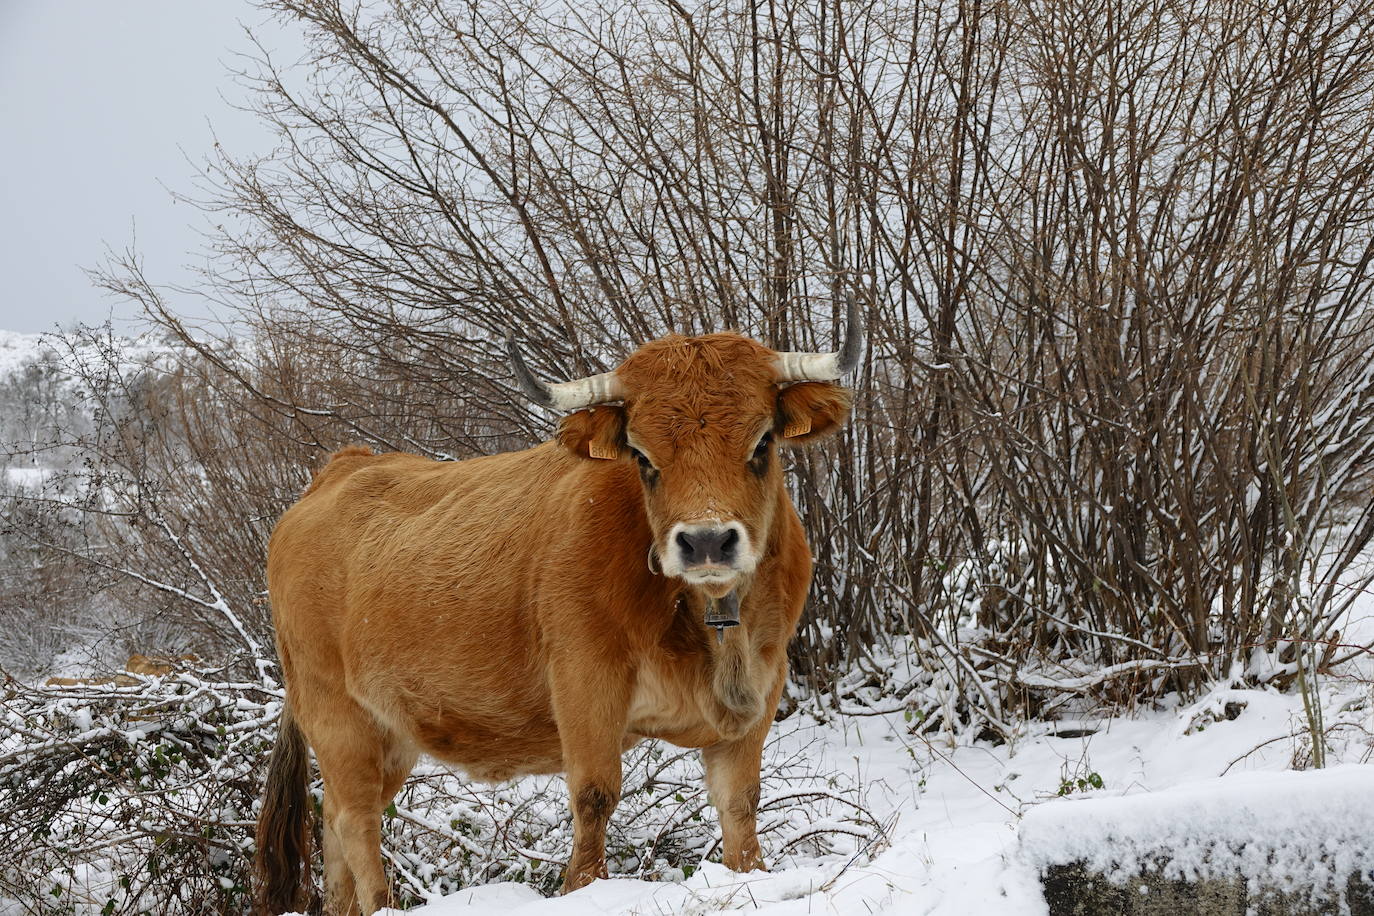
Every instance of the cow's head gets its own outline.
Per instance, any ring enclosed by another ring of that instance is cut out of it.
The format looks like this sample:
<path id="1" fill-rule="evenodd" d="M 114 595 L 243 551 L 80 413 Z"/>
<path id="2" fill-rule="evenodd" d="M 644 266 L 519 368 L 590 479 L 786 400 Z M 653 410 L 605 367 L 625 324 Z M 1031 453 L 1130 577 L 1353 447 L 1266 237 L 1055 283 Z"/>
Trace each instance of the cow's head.
<path id="1" fill-rule="evenodd" d="M 839 350 L 831 353 L 777 352 L 739 334 L 723 333 L 697 337 L 669 336 L 644 345 L 612 372 L 563 383 L 545 383 L 531 375 L 513 341 L 509 350 L 521 387 L 540 405 L 568 412 L 560 423 L 558 441 L 583 459 L 636 463 L 653 538 L 652 551 L 664 575 L 676 577 L 718 599 L 730 592 L 759 564 L 783 490 L 776 448 L 804 445 L 835 431 L 848 416 L 852 394 L 833 382 L 856 367 L 862 347 L 862 329 L 857 306 L 851 297 L 847 310 L 848 326 Z"/>

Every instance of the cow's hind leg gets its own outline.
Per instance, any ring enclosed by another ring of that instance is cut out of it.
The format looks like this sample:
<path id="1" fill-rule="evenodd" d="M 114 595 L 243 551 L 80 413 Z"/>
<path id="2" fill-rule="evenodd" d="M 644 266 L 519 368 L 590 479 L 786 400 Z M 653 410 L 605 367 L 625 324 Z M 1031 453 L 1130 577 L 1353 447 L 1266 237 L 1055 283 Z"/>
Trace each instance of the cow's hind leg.
<path id="1" fill-rule="evenodd" d="M 326 875 L 326 912 L 339 916 L 360 913 L 366 916 L 389 903 L 390 896 L 381 857 L 381 816 L 408 773 L 415 756 L 363 709 L 351 703 L 346 713 L 336 709 L 328 725 L 313 743 L 324 784 L 324 852 Z"/>

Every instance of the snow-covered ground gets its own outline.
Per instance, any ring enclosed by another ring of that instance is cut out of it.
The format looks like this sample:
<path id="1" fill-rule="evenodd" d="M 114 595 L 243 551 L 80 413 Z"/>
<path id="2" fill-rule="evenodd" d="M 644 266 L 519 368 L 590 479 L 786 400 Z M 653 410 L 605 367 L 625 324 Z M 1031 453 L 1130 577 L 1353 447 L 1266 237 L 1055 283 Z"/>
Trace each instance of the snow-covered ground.
<path id="1" fill-rule="evenodd" d="M 471 916 L 496 912 L 536 916 L 698 914 L 747 909 L 773 914 L 883 914 L 891 916 L 990 914 L 1021 916 L 1047 913 L 1039 872 L 1048 850 L 1062 852 L 1123 840 L 1105 825 L 1125 821 L 1141 827 L 1140 842 L 1199 852 L 1187 839 L 1209 831 L 1224 839 L 1228 810 L 1249 818 L 1256 839 L 1268 841 L 1300 801 L 1308 807 L 1306 829 L 1331 855 L 1304 849 L 1298 836 L 1286 881 L 1300 883 L 1309 876 L 1319 885 L 1350 863 L 1337 846 L 1374 819 L 1374 659 L 1364 652 L 1318 680 L 1317 691 L 1326 737 L 1326 762 L 1335 775 L 1295 772 L 1312 766 L 1312 740 L 1298 689 L 1241 688 L 1241 681 L 1217 683 L 1191 703 L 1167 702 L 1117 715 L 1027 723 L 1015 740 L 1000 745 L 927 737 L 907 709 L 864 716 L 802 709 L 774 727 L 764 766 L 803 758 L 812 773 L 831 773 L 836 793 L 863 806 L 866 821 L 883 825 L 877 836 L 834 839 L 828 854 L 776 854 L 788 832 L 760 830 L 771 872 L 739 875 L 710 860 L 679 881 L 646 881 L 630 874 L 596 882 L 566 897 L 543 897 L 533 887 L 508 882 L 469 887 L 408 911 L 416 916 Z M 1347 647 L 1374 643 L 1374 595 L 1365 594 L 1348 609 L 1340 631 Z M 1218 864 L 1263 871 L 1273 863 L 1241 857 Z M 835 810 L 815 810 L 799 820 L 823 827 Z M 764 807 L 790 790 L 764 782 Z M 1106 806 L 1083 805 L 1090 799 L 1118 799 Z M 1360 580 L 1363 562 L 1348 572 L 1352 583 Z M 783 804 L 760 818 L 782 817 Z M 1266 813 L 1276 798 L 1285 799 L 1277 812 Z"/>
<path id="2" fill-rule="evenodd" d="M 1201 782 L 1226 776 L 1242 795 L 1273 796 L 1287 783 L 1245 774 L 1282 772 L 1308 760 L 1309 748 L 1299 696 L 1263 690 L 1235 690 L 1223 685 L 1187 706 L 1140 711 L 1134 716 L 1039 725 L 1011 744 L 952 747 L 923 740 L 901 712 L 867 717 L 836 717 L 826 724 L 803 712 L 778 725 L 770 754 L 806 753 L 814 765 L 847 775 L 860 790 L 865 806 L 886 828 L 885 838 L 871 845 L 824 856 L 773 859 L 771 873 L 736 874 L 710 863 L 678 882 L 650 882 L 628 877 L 600 881 L 564 898 L 543 898 L 531 887 L 507 883 L 469 888 L 408 912 L 421 916 L 451 916 L 499 912 L 526 914 L 673 914 L 755 909 L 772 914 L 1045 914 L 1035 865 L 1017 846 L 1023 816 L 1032 809 L 1065 811 L 1084 797 L 1133 797 L 1141 811 L 1149 811 L 1153 792 L 1185 835 L 1191 828 L 1186 813 L 1195 809 L 1204 820 L 1215 808 L 1187 802 L 1212 791 Z M 1348 679 L 1329 679 L 1322 688 L 1331 745 L 1328 763 L 1368 764 L 1374 730 L 1374 701 L 1369 680 L 1353 669 Z M 1066 830 L 1073 819 L 1037 820 L 1041 831 L 1051 822 Z"/>

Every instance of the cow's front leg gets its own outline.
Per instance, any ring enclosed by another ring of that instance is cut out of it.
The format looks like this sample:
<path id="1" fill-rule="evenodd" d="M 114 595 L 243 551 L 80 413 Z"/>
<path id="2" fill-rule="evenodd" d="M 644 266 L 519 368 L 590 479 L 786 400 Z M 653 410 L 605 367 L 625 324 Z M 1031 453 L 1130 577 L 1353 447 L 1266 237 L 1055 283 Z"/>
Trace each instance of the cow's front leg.
<path id="1" fill-rule="evenodd" d="M 723 865 L 735 871 L 766 870 L 757 836 L 757 814 L 760 798 L 760 775 L 762 751 L 781 692 L 781 680 L 770 693 L 761 721 L 742 737 L 732 741 L 724 741 L 703 749 L 708 792 L 720 818 L 723 843 Z"/>
<path id="2" fill-rule="evenodd" d="M 608 875 L 605 854 L 607 824 L 620 799 L 622 775 L 621 758 L 630 694 L 629 677 L 604 668 L 555 674 L 555 703 L 574 826 L 573 850 L 564 876 L 563 893 L 569 893 Z"/>

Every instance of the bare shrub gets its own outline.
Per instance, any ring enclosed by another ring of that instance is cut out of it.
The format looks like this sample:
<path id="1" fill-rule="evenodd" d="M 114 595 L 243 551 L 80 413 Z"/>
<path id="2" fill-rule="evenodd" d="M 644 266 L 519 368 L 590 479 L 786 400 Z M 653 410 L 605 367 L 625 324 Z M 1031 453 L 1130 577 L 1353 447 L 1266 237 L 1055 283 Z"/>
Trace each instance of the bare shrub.
<path id="1" fill-rule="evenodd" d="M 550 376 L 608 369 L 634 343 L 664 332 L 736 327 L 783 347 L 822 348 L 832 333 L 836 290 L 858 289 L 873 331 L 855 422 L 829 454 L 796 459 L 794 491 L 818 553 L 814 597 L 794 665 L 816 687 L 861 664 L 893 631 L 919 635 L 974 697 L 971 726 L 1005 726 L 1008 705 L 1034 712 L 1055 686 L 1117 700 L 1219 678 L 1257 648 L 1275 657 L 1249 676 L 1291 678 L 1300 646 L 1327 639 L 1351 591 L 1341 576 L 1372 533 L 1362 486 L 1368 479 L 1371 208 L 1371 37 L 1367 4 L 1186 3 L 1149 8 L 1111 1 L 770 6 L 737 0 L 650 8 L 604 4 L 405 3 L 383 9 L 315 0 L 284 0 L 270 5 L 308 35 L 308 69 L 284 70 L 263 57 L 257 107 L 286 143 L 261 162 L 218 158 L 207 170 L 206 205 L 238 216 L 220 239 L 214 292 L 261 335 L 262 347 L 220 356 L 184 325 L 131 261 L 111 267 L 105 282 L 143 302 L 157 321 L 224 371 L 249 378 L 250 402 L 333 446 L 346 434 L 439 456 L 463 457 L 547 434 L 548 422 L 513 393 L 496 342 L 513 326 Z M 332 366 L 311 390 L 279 358 L 312 353 Z"/>
<path id="2" fill-rule="evenodd" d="M 228 677 L 226 670 L 179 670 L 159 678 L 127 677 L 128 686 L 98 683 L 31 688 L 9 683 L 0 710 L 5 729 L 0 735 L 0 897 L 10 897 L 31 913 L 99 912 L 103 914 L 243 912 L 248 908 L 254 820 L 261 779 L 280 706 L 280 692 Z M 573 828 L 562 778 L 529 778 L 501 786 L 475 786 L 445 768 L 424 766 L 385 815 L 383 851 L 394 879 L 398 904 L 494 880 L 522 880 L 550 892 L 559 884 Z M 612 824 L 607 856 L 613 873 L 656 879 L 692 871 L 707 855 L 718 855 L 714 814 L 709 809 L 697 753 L 671 751 L 652 741 L 627 754 L 624 796 Z M 776 741 L 765 753 L 766 794 L 760 807 L 760 838 L 775 858 L 836 852 L 854 857 L 884 839 L 884 829 L 864 806 L 863 787 L 835 773 L 818 771 L 806 748 L 793 740 L 786 750 Z"/>

